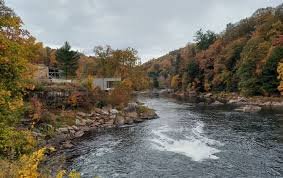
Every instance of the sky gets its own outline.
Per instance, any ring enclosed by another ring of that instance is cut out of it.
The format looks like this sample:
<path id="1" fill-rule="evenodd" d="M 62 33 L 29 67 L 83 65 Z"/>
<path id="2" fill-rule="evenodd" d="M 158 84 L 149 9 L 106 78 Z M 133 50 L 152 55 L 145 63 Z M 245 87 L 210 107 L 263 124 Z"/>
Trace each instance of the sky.
<path id="1" fill-rule="evenodd" d="M 131 47 L 137 49 L 143 62 L 159 57 L 173 50 L 183 47 L 189 42 L 193 42 L 195 32 L 201 28 L 204 30 L 211 30 L 218 33 L 224 30 L 228 23 L 235 23 L 244 18 L 251 16 L 257 9 L 270 6 L 274 7 L 283 2 L 283 0 L 6 0 L 6 5 L 12 8 L 21 17 L 25 24 L 25 26 L 37 40 L 42 42 L 47 46 L 58 48 L 63 45 L 64 41 L 69 41 L 73 48 L 89 55 L 94 55 L 92 51 L 95 46 L 102 45 L 111 45 L 114 49 L 118 48 L 121 49 Z"/>

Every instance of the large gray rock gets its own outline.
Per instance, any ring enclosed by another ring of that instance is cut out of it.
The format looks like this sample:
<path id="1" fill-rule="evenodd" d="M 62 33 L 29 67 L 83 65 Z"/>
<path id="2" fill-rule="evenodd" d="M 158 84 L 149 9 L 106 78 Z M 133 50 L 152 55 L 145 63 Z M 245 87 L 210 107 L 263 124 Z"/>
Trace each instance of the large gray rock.
<path id="1" fill-rule="evenodd" d="M 124 111 L 129 112 L 135 112 L 138 106 L 138 104 L 136 103 L 129 103 L 128 105 L 124 110 Z"/>
<path id="2" fill-rule="evenodd" d="M 83 120 L 76 119 L 76 122 L 75 122 L 77 126 L 85 126 L 86 124 L 86 120 L 81 119 Z"/>
<path id="3" fill-rule="evenodd" d="M 63 148 L 69 149 L 75 146 L 70 142 L 72 141 L 68 140 L 63 143 Z"/>
<path id="4" fill-rule="evenodd" d="M 128 117 L 125 118 L 125 123 L 128 124 L 133 124 L 134 122 L 132 118 Z"/>
<path id="5" fill-rule="evenodd" d="M 117 116 L 116 121 L 115 119 L 115 124 L 120 126 L 125 124 L 125 118 L 122 116 Z"/>
<path id="6" fill-rule="evenodd" d="M 94 108 L 95 113 L 96 111 L 96 116 L 98 114 L 99 116 L 102 112 L 102 109 L 98 108 Z"/>
<path id="7" fill-rule="evenodd" d="M 72 126 L 73 130 L 78 131 L 80 129 L 76 126 L 74 125 Z"/>
<path id="8" fill-rule="evenodd" d="M 254 113 L 259 112 L 263 109 L 261 107 L 252 105 L 246 105 L 246 106 L 239 108 L 236 109 L 236 111 L 247 112 Z"/>
<path id="9" fill-rule="evenodd" d="M 67 128 L 58 128 L 57 131 L 61 133 L 69 133 L 69 129 Z"/>
<path id="10" fill-rule="evenodd" d="M 90 130 L 90 127 L 86 126 L 84 126 L 80 128 L 82 130 L 80 131 L 87 132 Z"/>
<path id="11" fill-rule="evenodd" d="M 87 125 L 90 125 L 94 122 L 92 120 L 89 119 L 85 120 L 85 121 Z"/>
<path id="12" fill-rule="evenodd" d="M 110 119 L 114 119 L 118 116 L 114 115 L 110 115 L 109 119 L 110 117 Z"/>
<path id="13" fill-rule="evenodd" d="M 129 112 L 125 114 L 127 115 L 125 116 L 132 118 L 138 118 L 138 113 L 136 112 Z"/>
<path id="14" fill-rule="evenodd" d="M 101 124 L 104 124 L 105 122 L 105 120 L 104 119 L 100 119 L 98 122 Z"/>
<path id="15" fill-rule="evenodd" d="M 84 131 L 79 131 L 77 132 L 76 132 L 74 136 L 76 137 L 74 138 L 78 138 L 83 136 L 84 135 Z"/>
<path id="16" fill-rule="evenodd" d="M 212 103 L 209 105 L 214 106 L 220 106 L 225 104 L 219 101 L 216 101 Z"/>
<path id="17" fill-rule="evenodd" d="M 93 127 L 97 127 L 98 126 L 102 124 L 98 122 L 94 122 L 91 126 Z"/>
<path id="18" fill-rule="evenodd" d="M 203 96 L 206 98 L 208 98 L 213 96 L 213 94 L 212 93 L 208 93 Z"/>
<path id="19" fill-rule="evenodd" d="M 120 112 L 116 109 L 113 109 L 109 112 L 114 115 L 115 115 L 119 113 Z"/>
<path id="20" fill-rule="evenodd" d="M 243 97 L 239 97 L 236 99 L 232 99 L 228 101 L 228 104 L 242 104 L 247 103 L 247 99 Z"/>

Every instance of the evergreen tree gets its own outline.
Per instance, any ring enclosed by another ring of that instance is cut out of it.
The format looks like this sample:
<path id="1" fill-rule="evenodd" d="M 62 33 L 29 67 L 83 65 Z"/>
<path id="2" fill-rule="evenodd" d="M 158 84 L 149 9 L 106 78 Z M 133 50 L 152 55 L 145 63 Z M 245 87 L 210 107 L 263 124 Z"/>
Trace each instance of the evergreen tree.
<path id="1" fill-rule="evenodd" d="M 56 58 L 59 64 L 59 68 L 63 71 L 66 78 L 66 79 L 70 76 L 74 76 L 76 71 L 78 67 L 78 61 L 80 57 L 80 55 L 78 52 L 71 50 L 71 47 L 69 43 L 67 42 L 65 42 L 65 43 L 61 48 L 57 50 L 56 54 Z"/>

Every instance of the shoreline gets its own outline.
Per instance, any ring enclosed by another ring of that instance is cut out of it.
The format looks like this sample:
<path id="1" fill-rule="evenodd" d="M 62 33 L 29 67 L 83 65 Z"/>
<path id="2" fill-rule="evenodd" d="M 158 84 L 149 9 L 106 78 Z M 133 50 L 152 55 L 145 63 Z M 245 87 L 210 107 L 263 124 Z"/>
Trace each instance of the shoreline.
<path id="1" fill-rule="evenodd" d="M 70 158 L 65 157 L 66 150 L 71 149 L 77 145 L 79 139 L 82 139 L 87 136 L 94 132 L 98 132 L 102 130 L 107 129 L 118 128 L 123 126 L 137 124 L 150 120 L 157 119 L 158 116 L 153 109 L 148 108 L 144 106 L 140 103 L 129 103 L 127 107 L 121 111 L 116 110 L 118 109 L 106 108 L 102 109 L 96 108 L 90 113 L 78 112 L 76 114 L 76 124 L 72 126 L 64 127 L 56 129 L 56 135 L 50 139 L 45 142 L 42 146 L 50 146 L 55 148 L 57 150 L 55 152 L 48 155 L 47 156 L 46 160 L 42 162 L 44 169 L 41 171 L 47 170 L 51 170 L 51 174 L 56 173 L 60 170 L 66 170 L 67 163 Z"/>
<path id="2" fill-rule="evenodd" d="M 231 106 L 236 108 L 236 110 L 246 112 L 258 112 L 262 110 L 283 110 L 283 96 L 274 97 L 256 96 L 250 97 L 246 97 L 242 96 L 237 93 L 226 93 L 222 92 L 216 93 L 209 92 L 205 93 L 187 92 L 173 92 L 173 90 L 167 89 L 163 90 L 154 90 L 148 91 L 141 93 L 145 96 L 157 96 L 171 98 L 184 102 L 189 103 L 195 104 L 199 106 Z"/>

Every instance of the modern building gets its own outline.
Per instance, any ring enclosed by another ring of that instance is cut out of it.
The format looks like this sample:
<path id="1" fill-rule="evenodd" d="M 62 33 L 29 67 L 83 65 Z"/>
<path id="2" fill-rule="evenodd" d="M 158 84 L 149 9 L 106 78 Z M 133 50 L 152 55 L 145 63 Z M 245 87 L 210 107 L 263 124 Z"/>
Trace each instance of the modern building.
<path id="1" fill-rule="evenodd" d="M 105 90 L 106 91 L 114 89 L 114 88 L 117 84 L 121 82 L 121 78 L 98 78 L 94 79 L 94 86 L 98 87 L 102 90 Z"/>

